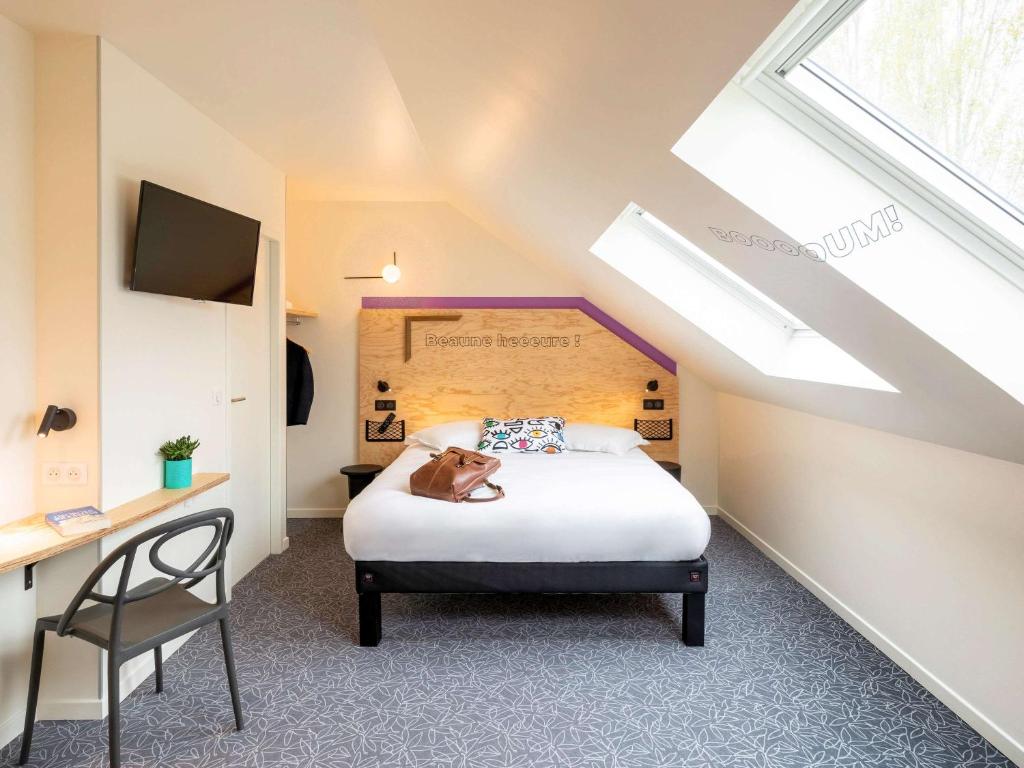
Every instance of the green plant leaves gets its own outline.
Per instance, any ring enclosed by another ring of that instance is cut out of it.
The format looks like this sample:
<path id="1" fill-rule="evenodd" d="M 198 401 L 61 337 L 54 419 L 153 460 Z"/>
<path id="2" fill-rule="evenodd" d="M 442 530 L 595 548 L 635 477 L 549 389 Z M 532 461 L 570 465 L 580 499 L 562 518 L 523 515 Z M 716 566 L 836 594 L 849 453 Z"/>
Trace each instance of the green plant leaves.
<path id="1" fill-rule="evenodd" d="M 189 459 L 200 444 L 201 441 L 192 439 L 190 435 L 186 435 L 174 440 L 167 441 L 160 446 L 159 451 L 167 461 L 176 461 Z"/>

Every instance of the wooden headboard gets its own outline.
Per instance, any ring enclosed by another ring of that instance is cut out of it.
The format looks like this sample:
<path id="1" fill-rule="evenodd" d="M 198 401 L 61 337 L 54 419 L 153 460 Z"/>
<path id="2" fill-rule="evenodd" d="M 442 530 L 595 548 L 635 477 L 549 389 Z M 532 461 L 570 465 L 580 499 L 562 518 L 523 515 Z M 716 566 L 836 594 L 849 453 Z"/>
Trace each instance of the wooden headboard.
<path id="1" fill-rule="evenodd" d="M 405 420 L 406 434 L 439 422 L 490 416 L 505 418 L 557 415 L 571 421 L 599 423 L 632 428 L 635 419 L 673 419 L 672 440 L 652 442 L 645 450 L 656 459 L 678 460 L 679 404 L 678 380 L 665 361 L 640 348 L 614 326 L 578 308 L 368 308 L 360 313 L 359 352 L 359 461 L 387 465 L 405 448 L 400 442 L 367 442 L 364 430 L 366 420 L 382 421 L 388 412 L 374 410 L 376 399 L 395 399 L 397 419 Z M 643 410 L 644 396 L 664 399 L 664 410 Z M 658 392 L 645 395 L 645 384 L 653 379 L 659 382 Z M 392 392 L 382 394 L 377 391 L 377 380 L 388 381 Z"/>

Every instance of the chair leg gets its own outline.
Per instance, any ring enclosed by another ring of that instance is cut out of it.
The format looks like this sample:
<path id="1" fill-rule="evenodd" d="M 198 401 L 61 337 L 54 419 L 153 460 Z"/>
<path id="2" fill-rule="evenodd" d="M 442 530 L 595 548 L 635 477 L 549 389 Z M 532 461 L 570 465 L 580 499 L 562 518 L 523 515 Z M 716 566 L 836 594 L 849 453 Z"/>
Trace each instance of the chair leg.
<path id="1" fill-rule="evenodd" d="M 374 647 L 378 645 L 381 639 L 382 633 L 381 594 L 376 592 L 358 593 L 359 621 L 359 645 L 365 647 Z"/>
<path id="2" fill-rule="evenodd" d="M 226 617 L 219 620 L 227 675 L 237 731 L 244 729 L 244 724 L 238 688 L 228 620 Z"/>
<path id="3" fill-rule="evenodd" d="M 107 689 L 108 699 L 108 741 L 110 756 L 110 768 L 119 768 L 120 764 L 120 660 L 116 654 L 108 651 Z"/>
<path id="4" fill-rule="evenodd" d="M 45 636 L 45 629 L 40 628 L 37 623 L 34 637 L 29 686 L 24 729 L 19 760 L 19 765 L 23 765 L 28 761 L 33 734 L 41 676 Z"/>
<path id="5" fill-rule="evenodd" d="M 159 694 L 163 692 L 164 688 L 163 673 L 163 668 L 162 647 L 158 645 L 154 650 L 155 674 L 155 692 Z"/>
<path id="6" fill-rule="evenodd" d="M 683 616 L 682 620 L 683 626 L 682 641 L 688 646 L 704 646 L 705 614 L 705 593 L 683 593 Z"/>

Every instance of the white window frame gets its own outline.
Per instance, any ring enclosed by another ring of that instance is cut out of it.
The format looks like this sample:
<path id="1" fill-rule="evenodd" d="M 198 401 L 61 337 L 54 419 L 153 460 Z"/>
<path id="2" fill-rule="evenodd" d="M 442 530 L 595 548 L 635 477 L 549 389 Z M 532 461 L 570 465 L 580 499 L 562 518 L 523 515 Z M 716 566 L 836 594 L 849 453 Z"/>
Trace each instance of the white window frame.
<path id="1" fill-rule="evenodd" d="M 800 62 L 865 0 L 817 0 L 788 27 L 762 48 L 763 53 L 737 77 L 738 83 L 753 96 L 869 181 L 879 187 L 1002 277 L 1024 291 L 1024 249 L 1001 231 L 954 200 L 935 184 L 913 171 L 896 157 L 852 128 L 787 81 L 783 75 Z M 908 139 L 908 149 L 915 146 Z"/>
<path id="2" fill-rule="evenodd" d="M 819 384 L 859 388 L 898 394 L 899 390 L 826 337 L 809 328 L 786 309 L 661 220 L 634 203 L 629 203 L 591 247 L 589 252 L 765 376 Z"/>
<path id="3" fill-rule="evenodd" d="M 786 331 L 792 336 L 816 337 L 820 335 L 780 306 L 773 306 L 770 299 L 757 294 L 755 289 L 722 265 L 714 266 L 708 261 L 716 261 L 709 255 L 700 255 L 698 247 L 676 233 L 674 237 L 658 225 L 644 218 L 645 210 L 632 202 L 621 215 L 623 219 L 695 271 L 778 327 Z"/>

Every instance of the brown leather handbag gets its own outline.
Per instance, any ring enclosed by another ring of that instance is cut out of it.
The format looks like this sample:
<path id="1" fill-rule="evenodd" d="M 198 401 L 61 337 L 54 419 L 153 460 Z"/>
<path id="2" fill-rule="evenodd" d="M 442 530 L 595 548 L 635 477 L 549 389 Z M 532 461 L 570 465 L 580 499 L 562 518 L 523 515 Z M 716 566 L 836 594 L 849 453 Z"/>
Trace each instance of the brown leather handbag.
<path id="1" fill-rule="evenodd" d="M 413 472 L 410 477 L 410 489 L 413 495 L 453 502 L 470 502 L 474 503 L 494 501 L 504 497 L 503 488 L 486 480 L 500 468 L 501 464 L 499 459 L 476 452 L 454 447 L 450 447 L 440 454 L 431 454 L 431 460 Z M 470 498 L 469 493 L 485 485 L 496 493 L 487 498 Z"/>

